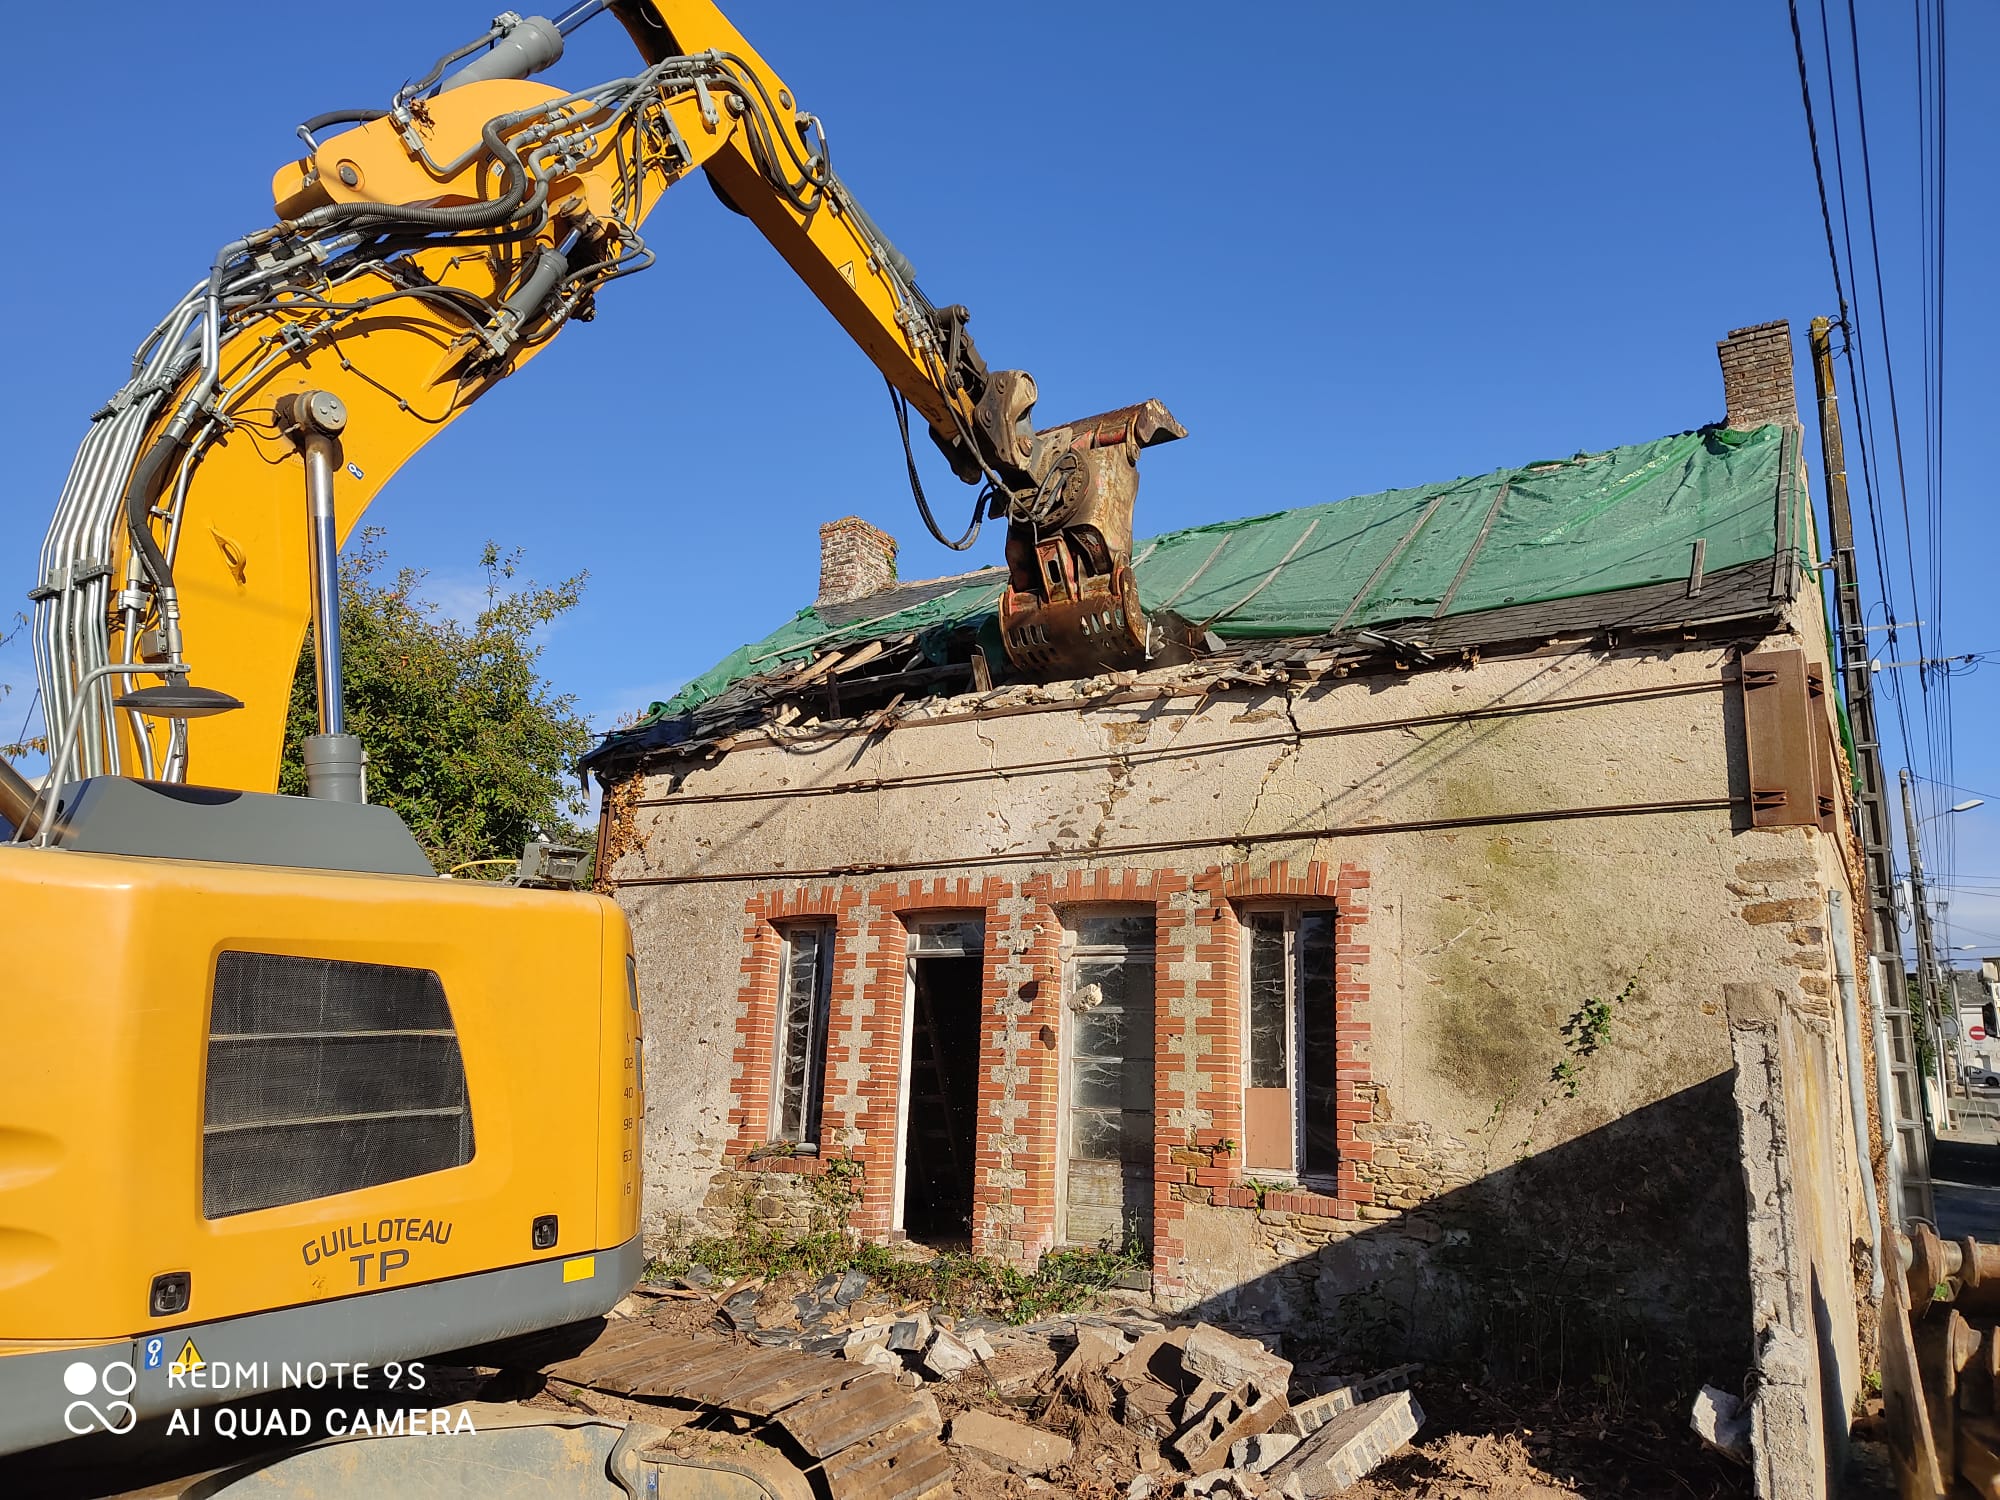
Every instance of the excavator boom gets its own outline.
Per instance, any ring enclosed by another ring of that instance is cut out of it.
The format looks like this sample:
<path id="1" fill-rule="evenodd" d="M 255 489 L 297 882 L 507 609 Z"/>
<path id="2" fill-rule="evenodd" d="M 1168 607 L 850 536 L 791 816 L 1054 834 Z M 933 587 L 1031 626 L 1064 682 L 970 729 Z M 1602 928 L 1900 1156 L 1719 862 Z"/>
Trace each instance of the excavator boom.
<path id="1" fill-rule="evenodd" d="M 982 485 L 977 515 L 1006 516 L 1012 585 L 1002 606 L 1010 654 L 1029 673 L 1120 665 L 1154 648 L 1129 571 L 1137 455 L 1182 430 L 1156 401 L 1036 432 L 1032 377 L 985 365 L 960 307 L 936 306 L 833 169 L 817 122 L 757 52 L 704 0 L 589 0 L 554 21 L 508 15 L 377 108 L 333 111 L 298 127 L 305 150 L 273 176 L 274 222 L 226 245 L 136 351 L 129 379 L 91 420 L 40 555 L 34 636 L 52 764 L 39 790 L 0 765 L 0 947 L 11 1086 L 0 1090 L 0 1455 L 80 1433 L 79 1391 L 118 1392 L 93 1418 L 118 1433 L 191 1402 L 176 1369 L 411 1359 L 604 1314 L 639 1271 L 645 1042 L 636 958 L 622 909 L 545 871 L 504 889 L 439 879 L 398 816 L 365 800 L 365 758 L 343 715 L 337 555 L 379 490 L 416 451 L 595 308 L 608 284 L 653 262 L 642 230 L 661 195 L 698 170 L 767 237 L 928 428 L 958 477 Z M 536 81 L 576 24 L 609 9 L 640 45 L 636 72 L 576 91 Z M 274 796 L 291 686 L 310 621 L 320 724 L 304 746 L 310 797 Z"/>
<path id="2" fill-rule="evenodd" d="M 35 588 L 38 670 L 51 732 L 78 723 L 63 773 L 120 772 L 255 790 L 275 787 L 289 684 L 315 600 L 326 601 L 333 557 L 379 491 L 411 455 L 574 322 L 593 316 L 601 289 L 656 258 L 641 231 L 661 195 L 697 170 L 770 241 L 929 429 L 959 478 L 982 483 L 993 514 L 1007 513 L 1015 548 L 1055 545 L 1058 573 L 1016 568 L 1017 665 L 1047 671 L 1078 632 L 1064 607 L 1085 592 L 1122 612 L 1117 635 L 1126 654 L 1145 645 L 1130 592 L 1113 576 L 1130 551 L 1130 527 L 1068 532 L 1061 515 L 1099 511 L 1078 490 L 1131 476 L 1069 458 L 1076 431 L 1098 432 L 1103 418 L 1034 433 L 1035 381 L 1022 370 L 989 370 L 969 334 L 963 307 L 937 307 L 833 169 L 819 125 L 762 57 L 707 0 L 625 0 L 580 6 L 557 21 L 502 19 L 470 62 L 446 60 L 382 109 L 337 111 L 300 126 L 308 150 L 273 177 L 275 223 L 228 245 L 138 351 L 131 379 L 97 415 L 57 507 Z M 637 42 L 646 66 L 632 76 L 568 93 L 527 76 L 560 56 L 563 33 L 599 9 L 613 10 Z M 189 667 L 243 707 L 196 723 L 114 706 L 156 666 L 168 681 Z M 322 433 L 287 416 L 291 404 L 318 393 L 339 408 L 339 432 Z M 1102 639 L 1076 659 L 1115 664 Z M 350 751 L 334 773 L 354 782 L 359 756 Z M 1153 439 L 1180 434 L 1170 418 L 1151 427 Z"/>

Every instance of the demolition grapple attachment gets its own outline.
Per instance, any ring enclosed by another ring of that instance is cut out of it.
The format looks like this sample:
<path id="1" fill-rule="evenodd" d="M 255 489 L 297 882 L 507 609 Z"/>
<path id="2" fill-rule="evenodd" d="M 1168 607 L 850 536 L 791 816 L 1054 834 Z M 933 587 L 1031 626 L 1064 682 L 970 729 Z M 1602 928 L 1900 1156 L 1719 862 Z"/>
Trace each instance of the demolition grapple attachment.
<path id="1" fill-rule="evenodd" d="M 1083 676 L 1137 665 L 1182 648 L 1178 630 L 1148 620 L 1142 609 L 1132 568 L 1133 512 L 1138 486 L 1137 463 L 1141 449 L 1186 436 L 1186 431 L 1157 399 L 1036 432 L 1029 469 L 1034 483 L 1014 493 L 1006 503 L 1009 586 L 1000 604 L 1000 627 L 1007 652 L 1016 669 L 1035 677 Z"/>

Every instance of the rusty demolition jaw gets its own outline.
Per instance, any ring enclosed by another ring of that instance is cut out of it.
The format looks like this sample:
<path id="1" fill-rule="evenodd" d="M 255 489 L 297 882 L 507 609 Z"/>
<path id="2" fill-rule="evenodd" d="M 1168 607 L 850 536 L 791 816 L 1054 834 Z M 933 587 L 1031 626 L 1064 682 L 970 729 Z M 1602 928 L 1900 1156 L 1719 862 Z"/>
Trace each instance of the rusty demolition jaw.
<path id="1" fill-rule="evenodd" d="M 1035 483 L 1016 492 L 1005 502 L 1009 586 L 1000 604 L 1000 627 L 1007 652 L 1016 669 L 1035 677 L 1078 676 L 1185 656 L 1185 631 L 1178 621 L 1149 622 L 1141 608 L 1131 557 L 1139 450 L 1186 436 L 1186 431 L 1158 400 L 1148 401 L 1036 432 L 1029 471 Z"/>

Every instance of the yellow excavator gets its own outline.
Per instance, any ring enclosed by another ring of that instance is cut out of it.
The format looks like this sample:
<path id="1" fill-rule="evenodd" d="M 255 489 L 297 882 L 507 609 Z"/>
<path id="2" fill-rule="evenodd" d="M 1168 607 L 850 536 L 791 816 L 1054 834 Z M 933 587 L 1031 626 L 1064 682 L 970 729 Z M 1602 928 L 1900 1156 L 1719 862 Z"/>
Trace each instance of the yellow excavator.
<path id="1" fill-rule="evenodd" d="M 0 1455 L 279 1386 L 296 1362 L 385 1364 L 603 1315 L 639 1276 L 644 1040 L 631 937 L 616 905 L 550 878 L 500 886 L 440 880 L 398 816 L 365 800 L 365 749 L 343 723 L 336 557 L 377 491 L 414 452 L 654 257 L 640 230 L 659 196 L 696 171 L 767 238 L 888 380 L 904 436 L 914 406 L 959 478 L 982 486 L 973 517 L 1006 516 L 1012 584 L 1001 613 L 1010 656 L 1027 673 L 1127 664 L 1159 645 L 1130 579 L 1131 515 L 1139 450 L 1183 433 L 1157 401 L 1036 432 L 1030 376 L 985 366 L 958 306 L 938 307 L 831 167 L 821 126 L 750 44 L 705 0 L 593 0 L 553 20 L 506 15 L 380 107 L 321 114 L 298 127 L 305 152 L 274 175 L 275 223 L 230 243 L 137 349 L 129 379 L 91 419 L 39 557 L 33 629 L 50 764 L 39 787 L 0 765 Z M 604 12 L 622 22 L 640 53 L 631 75 L 573 91 L 535 81 L 576 27 Z M 275 796 L 289 687 L 310 626 L 319 728 L 303 745 L 309 797 Z"/>

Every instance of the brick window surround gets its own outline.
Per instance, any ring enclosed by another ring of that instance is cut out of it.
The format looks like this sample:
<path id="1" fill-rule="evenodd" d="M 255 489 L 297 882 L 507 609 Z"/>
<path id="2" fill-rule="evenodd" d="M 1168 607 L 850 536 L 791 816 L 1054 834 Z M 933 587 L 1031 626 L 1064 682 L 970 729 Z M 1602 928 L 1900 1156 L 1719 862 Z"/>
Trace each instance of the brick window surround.
<path id="1" fill-rule="evenodd" d="M 727 1168 L 814 1174 L 838 1156 L 862 1163 L 861 1199 L 849 1222 L 866 1239 L 891 1235 L 909 921 L 948 912 L 982 916 L 986 931 L 974 1188 L 974 1250 L 1029 1265 L 1053 1245 L 1056 1213 L 1063 929 L 1066 914 L 1096 906 L 1150 905 L 1156 918 L 1154 1283 L 1171 1285 L 1189 1205 L 1255 1210 L 1259 1200 L 1241 1165 L 1244 1047 L 1243 934 L 1238 905 L 1311 901 L 1335 909 L 1337 1175 L 1331 1192 L 1266 1190 L 1264 1208 L 1353 1219 L 1375 1191 L 1356 1171 L 1373 1153 L 1356 1129 L 1371 1118 L 1365 932 L 1369 875 L 1355 865 L 1313 861 L 1296 875 L 1284 860 L 1261 870 L 1249 865 L 1212 866 L 1197 872 L 1151 869 L 1040 873 L 1021 879 L 951 877 L 870 885 L 836 884 L 759 893 L 746 900 Z M 771 1140 L 771 1091 L 786 921 L 832 918 L 836 926 L 818 1155 L 753 1155 Z"/>

